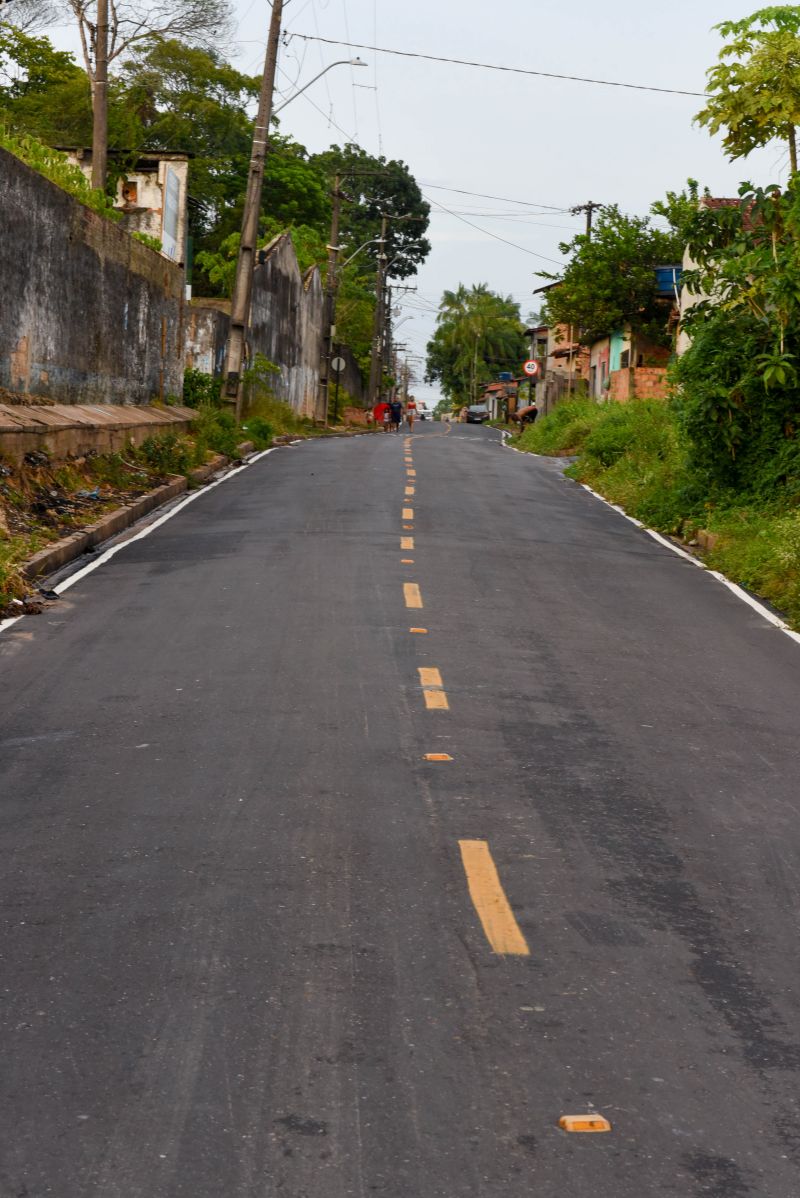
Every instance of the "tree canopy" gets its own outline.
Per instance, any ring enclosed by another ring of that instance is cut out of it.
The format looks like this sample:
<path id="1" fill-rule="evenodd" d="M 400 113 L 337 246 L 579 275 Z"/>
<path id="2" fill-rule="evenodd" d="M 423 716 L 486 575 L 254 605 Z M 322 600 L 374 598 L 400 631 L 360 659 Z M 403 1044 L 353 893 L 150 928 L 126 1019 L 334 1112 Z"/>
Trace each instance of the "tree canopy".
<path id="1" fill-rule="evenodd" d="M 382 215 L 390 216 L 385 250 L 389 277 L 404 278 L 411 276 L 432 249 L 425 236 L 429 223 L 430 207 L 423 198 L 418 185 L 404 162 L 372 156 L 356 145 L 348 144 L 343 147 L 336 146 L 312 157 L 311 162 L 331 181 L 337 173 L 341 175 L 343 193 L 340 240 L 353 250 L 380 235 Z M 372 244 L 364 252 L 367 259 L 377 265 L 378 246 Z"/>
<path id="2" fill-rule="evenodd" d="M 444 292 L 437 318 L 437 328 L 427 347 L 426 381 L 439 381 L 448 400 L 457 404 L 477 402 L 480 387 L 506 370 L 516 375 L 528 354 L 519 304 L 492 291 L 484 283 L 468 288 L 461 283 L 456 290 Z"/>
<path id="3" fill-rule="evenodd" d="M 644 333 L 656 341 L 665 339 L 665 316 L 656 294 L 654 268 L 658 265 L 676 264 L 682 261 L 684 246 L 681 236 L 674 230 L 665 231 L 653 226 L 649 217 L 627 216 L 615 204 L 602 209 L 591 236 L 579 234 L 571 242 L 560 244 L 561 253 L 573 255 L 560 276 L 542 272 L 542 277 L 558 282 L 547 294 L 546 310 L 549 323 L 573 325 L 580 333 L 581 339 L 589 343 L 628 323 L 635 332 Z"/>
<path id="4" fill-rule="evenodd" d="M 743 20 L 723 22 L 714 27 L 728 40 L 720 52 L 719 62 L 707 72 L 710 100 L 694 119 L 714 133 L 724 130 L 723 145 L 731 160 L 745 157 L 754 149 L 777 139 L 785 141 L 789 147 L 792 173 L 797 171 L 796 127 L 800 121 L 800 7 L 792 4 L 764 7 Z"/>

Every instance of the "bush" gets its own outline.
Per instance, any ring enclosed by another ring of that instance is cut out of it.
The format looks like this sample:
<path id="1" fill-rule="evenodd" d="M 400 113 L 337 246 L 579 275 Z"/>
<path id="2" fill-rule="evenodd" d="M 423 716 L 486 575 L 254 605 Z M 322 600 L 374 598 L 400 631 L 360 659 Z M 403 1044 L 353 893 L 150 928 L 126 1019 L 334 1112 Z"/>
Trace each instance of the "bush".
<path id="1" fill-rule="evenodd" d="M 269 446 L 273 436 L 273 429 L 271 424 L 261 416 L 255 415 L 248 418 L 247 423 L 241 427 L 247 435 L 248 440 L 252 441 L 256 449 L 260 450 Z"/>
<path id="2" fill-rule="evenodd" d="M 136 456 L 150 468 L 159 474 L 186 474 L 196 463 L 196 448 L 189 440 L 174 433 L 169 433 L 159 437 L 148 437 L 136 452 Z"/>
<path id="3" fill-rule="evenodd" d="M 575 453 L 582 447 L 587 437 L 602 418 L 603 407 L 585 398 L 562 401 L 548 416 L 540 418 L 534 425 L 527 428 L 520 439 L 519 446 L 529 451 L 539 453 Z"/>
<path id="4" fill-rule="evenodd" d="M 184 373 L 182 401 L 185 406 L 196 408 L 206 405 L 218 407 L 222 405 L 222 379 L 214 377 L 194 368 L 188 368 Z"/>

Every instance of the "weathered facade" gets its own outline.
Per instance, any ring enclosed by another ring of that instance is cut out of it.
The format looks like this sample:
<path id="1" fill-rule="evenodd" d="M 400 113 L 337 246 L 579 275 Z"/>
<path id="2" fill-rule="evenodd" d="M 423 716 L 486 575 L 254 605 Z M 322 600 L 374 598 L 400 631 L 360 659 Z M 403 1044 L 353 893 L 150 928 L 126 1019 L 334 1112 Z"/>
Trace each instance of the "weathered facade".
<path id="1" fill-rule="evenodd" d="M 260 353 L 280 367 L 280 374 L 273 377 L 270 384 L 277 397 L 292 406 L 299 414 L 315 419 L 324 419 L 323 402 L 319 380 L 323 338 L 324 297 L 319 269 L 314 266 L 303 275 L 300 271 L 290 233 L 277 236 L 260 254 L 253 281 L 250 342 L 253 355 Z"/>
<path id="2" fill-rule="evenodd" d="M 117 182 L 115 205 L 123 214 L 123 226 L 130 233 L 139 232 L 161 240 L 161 253 L 172 261 L 184 266 L 186 258 L 188 186 L 188 154 L 164 151 L 142 154 Z M 92 154 L 88 149 L 65 148 L 68 159 L 82 170 L 87 179 L 91 182 Z"/>
<path id="3" fill-rule="evenodd" d="M 186 312 L 186 348 L 185 366 L 216 377 L 222 376 L 224 371 L 226 348 L 230 330 L 230 300 L 199 299 L 191 302 Z"/>
<path id="4" fill-rule="evenodd" d="M 74 198 L 9 153 L 0 148 L 0 386 L 65 403 L 144 403 L 171 395 L 180 396 L 182 388 L 184 339 L 183 316 L 183 271 Z"/>

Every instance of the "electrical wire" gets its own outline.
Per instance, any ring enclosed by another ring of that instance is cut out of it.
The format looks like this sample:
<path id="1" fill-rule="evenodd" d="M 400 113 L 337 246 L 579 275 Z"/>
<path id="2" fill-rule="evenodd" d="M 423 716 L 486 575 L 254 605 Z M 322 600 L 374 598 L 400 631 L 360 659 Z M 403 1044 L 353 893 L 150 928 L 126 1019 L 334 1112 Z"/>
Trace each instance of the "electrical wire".
<path id="1" fill-rule="evenodd" d="M 584 77 L 474 61 L 400 50 L 336 39 L 298 33 L 294 33 L 290 36 L 312 41 L 321 41 L 331 45 L 342 45 L 350 48 L 408 58 L 536 77 L 541 77 L 566 81 L 674 95 L 705 98 L 707 94 L 685 90 Z"/>
<path id="2" fill-rule="evenodd" d="M 445 212 L 487 236 L 503 243 L 522 252 L 559 266 L 563 266 L 563 261 L 555 260 L 547 256 L 522 246 L 485 229 L 464 217 L 457 214 L 433 198 L 423 194 L 425 199 Z"/>
<path id="3" fill-rule="evenodd" d="M 355 80 L 354 68 L 351 63 L 349 68 L 351 87 L 353 110 L 353 116 L 355 135 L 355 141 L 358 142 L 359 131 L 356 89 Z M 342 12 L 345 31 L 347 38 L 350 39 L 350 32 L 347 5 L 347 0 L 342 0 Z"/>
<path id="4" fill-rule="evenodd" d="M 377 62 L 375 62 L 373 68 L 373 80 L 378 142 L 378 156 L 380 159 L 383 155 L 383 143 L 381 123 L 381 115 L 378 88 Z M 377 0 L 373 0 L 373 30 L 374 40 L 377 41 Z"/>

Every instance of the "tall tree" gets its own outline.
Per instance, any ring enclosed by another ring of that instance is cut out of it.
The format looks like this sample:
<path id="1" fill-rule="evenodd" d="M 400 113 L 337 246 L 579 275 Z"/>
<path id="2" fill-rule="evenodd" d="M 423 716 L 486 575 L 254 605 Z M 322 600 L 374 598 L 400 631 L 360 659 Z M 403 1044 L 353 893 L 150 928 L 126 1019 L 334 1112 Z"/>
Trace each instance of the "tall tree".
<path id="1" fill-rule="evenodd" d="M 425 235 L 428 229 L 430 209 L 406 164 L 400 161 L 372 156 L 358 146 L 347 144 L 343 148 L 336 146 L 310 159 L 331 179 L 338 173 L 342 178 L 342 190 L 345 196 L 342 204 L 340 240 L 353 249 L 379 236 L 382 216 L 387 213 L 390 217 L 385 253 L 388 259 L 388 277 L 405 278 L 413 275 L 430 252 L 431 246 Z M 376 265 L 379 248 L 373 244 L 364 252 Z"/>
<path id="2" fill-rule="evenodd" d="M 113 0 L 109 5 L 108 61 L 110 65 L 138 44 L 154 36 L 180 39 L 186 43 L 210 48 L 219 47 L 229 36 L 231 16 L 228 0 L 172 0 L 165 5 L 152 0 Z M 95 80 L 96 50 L 96 0 L 21 0 L 28 20 L 37 20 L 40 25 L 52 19 L 54 14 L 63 13 L 73 22 L 78 32 L 85 69 L 92 86 Z M 14 0 L 8 7 L 11 13 L 10 19 L 15 20 L 13 13 L 20 0 Z"/>
<path id="3" fill-rule="evenodd" d="M 519 307 L 512 299 L 493 292 L 484 283 L 468 288 L 460 284 L 456 291 L 444 291 L 437 320 L 437 328 L 427 347 L 426 379 L 430 382 L 439 381 L 448 399 L 456 403 L 475 402 L 481 385 L 489 381 L 503 371 L 517 372 L 528 352 Z"/>
<path id="4" fill-rule="evenodd" d="M 744 158 L 754 149 L 777 139 L 783 140 L 789 147 L 791 171 L 796 174 L 798 168 L 796 127 L 800 121 L 800 7 L 795 5 L 779 5 L 762 8 L 744 20 L 723 22 L 714 27 L 728 40 L 720 52 L 719 62 L 707 72 L 710 100 L 694 119 L 714 133 L 724 130 L 723 144 L 731 159 Z"/>

